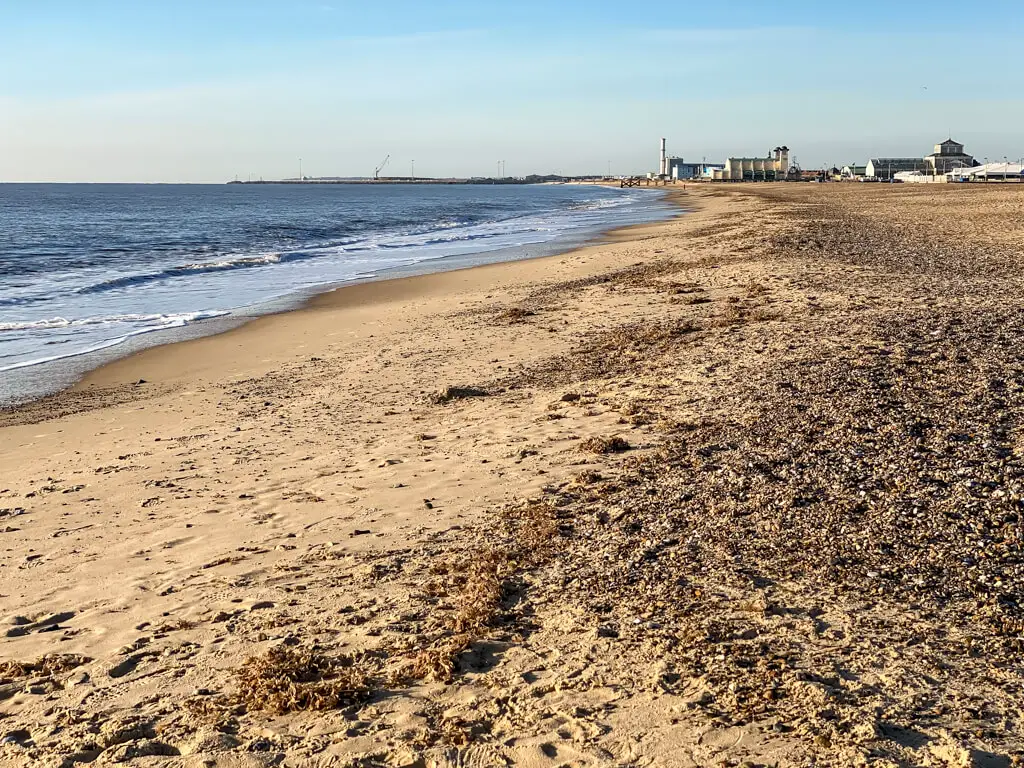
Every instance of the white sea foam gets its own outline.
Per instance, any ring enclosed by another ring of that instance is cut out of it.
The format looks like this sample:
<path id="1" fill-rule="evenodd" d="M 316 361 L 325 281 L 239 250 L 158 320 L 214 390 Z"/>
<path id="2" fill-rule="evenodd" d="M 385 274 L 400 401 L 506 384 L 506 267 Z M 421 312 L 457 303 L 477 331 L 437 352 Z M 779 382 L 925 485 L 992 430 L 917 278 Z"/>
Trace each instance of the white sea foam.
<path id="1" fill-rule="evenodd" d="M 69 321 L 62 318 L 57 318 L 39 323 L 24 323 L 22 328 L 14 329 L 0 325 L 0 330 L 37 330 L 46 328 L 93 325 L 108 325 L 130 323 L 145 323 L 145 326 L 65 353 L 33 358 L 0 367 L 0 372 L 25 368 L 72 357 L 88 354 L 112 347 L 122 343 L 133 337 L 157 331 L 181 328 L 195 321 L 230 315 L 228 311 L 187 312 L 177 315 L 131 315 L 103 318 L 89 318 Z M 58 321 L 63 324 L 47 325 Z M 9 326 L 19 324 L 4 324 Z"/>
<path id="2" fill-rule="evenodd" d="M 282 258 L 282 253 L 271 253 L 259 256 L 253 256 L 210 262 L 199 262 L 186 264 L 176 268 L 182 270 L 191 270 L 200 271 L 218 269 L 226 269 L 234 267 L 251 266 L 255 266 L 279 263 Z"/>
<path id="3" fill-rule="evenodd" d="M 159 330 L 165 327 L 175 327 L 179 324 L 220 316 L 227 312 L 194 312 L 177 315 L 157 314 L 134 314 L 93 317 L 70 320 L 62 317 L 58 317 L 37 321 L 6 323 L 0 323 L 0 332 L 7 331 L 42 330 L 67 327 L 116 324 L 120 323 L 143 324 L 155 324 L 153 330 Z"/>

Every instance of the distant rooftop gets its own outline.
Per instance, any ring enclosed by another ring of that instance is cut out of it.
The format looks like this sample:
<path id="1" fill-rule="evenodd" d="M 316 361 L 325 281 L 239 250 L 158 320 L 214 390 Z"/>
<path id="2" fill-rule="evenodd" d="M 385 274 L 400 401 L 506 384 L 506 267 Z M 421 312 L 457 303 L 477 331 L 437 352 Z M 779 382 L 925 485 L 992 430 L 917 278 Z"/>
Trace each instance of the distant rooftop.
<path id="1" fill-rule="evenodd" d="M 963 156 L 964 145 L 950 138 L 934 146 L 934 152 L 931 156 Z"/>

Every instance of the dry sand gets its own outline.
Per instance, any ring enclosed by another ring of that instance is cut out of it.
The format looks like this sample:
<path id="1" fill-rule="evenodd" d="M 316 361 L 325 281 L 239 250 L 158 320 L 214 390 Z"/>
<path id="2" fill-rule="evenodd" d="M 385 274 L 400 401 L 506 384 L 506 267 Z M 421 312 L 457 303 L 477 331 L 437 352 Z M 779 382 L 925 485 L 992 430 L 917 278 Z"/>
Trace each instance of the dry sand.
<path id="1" fill-rule="evenodd" d="M 598 245 L 556 257 L 351 287 L 322 296 L 305 309 L 258 320 L 226 334 L 150 350 L 105 367 L 68 392 L 0 415 L 0 615 L 0 765 L 305 766 L 1008 766 L 1022 761 L 1022 486 L 1024 189 L 1004 186 L 765 185 L 691 188 L 679 199 L 691 212 L 676 221 L 626 230 Z"/>

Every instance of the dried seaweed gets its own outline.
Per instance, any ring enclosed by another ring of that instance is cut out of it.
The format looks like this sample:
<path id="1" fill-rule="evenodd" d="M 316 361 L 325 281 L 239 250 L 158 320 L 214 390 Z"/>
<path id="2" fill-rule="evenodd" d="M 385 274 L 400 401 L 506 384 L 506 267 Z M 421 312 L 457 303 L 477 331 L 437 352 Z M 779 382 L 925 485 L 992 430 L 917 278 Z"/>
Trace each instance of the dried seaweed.
<path id="1" fill-rule="evenodd" d="M 353 659 L 345 657 L 329 658 L 311 650 L 281 646 L 259 656 L 250 657 L 235 673 L 238 688 L 236 697 L 248 710 L 279 714 L 297 711 L 333 709 L 363 701 L 369 696 L 370 690 L 367 675 L 357 667 Z"/>

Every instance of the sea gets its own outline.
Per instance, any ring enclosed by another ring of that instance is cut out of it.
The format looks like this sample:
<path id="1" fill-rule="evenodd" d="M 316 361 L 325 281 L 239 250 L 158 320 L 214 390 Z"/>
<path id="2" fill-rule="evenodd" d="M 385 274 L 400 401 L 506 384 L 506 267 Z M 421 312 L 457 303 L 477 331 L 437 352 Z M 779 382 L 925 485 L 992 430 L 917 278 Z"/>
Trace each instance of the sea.
<path id="1" fill-rule="evenodd" d="M 49 394 L 73 383 L 91 368 L 151 345 L 222 331 L 257 315 L 293 308 L 312 295 L 348 283 L 547 255 L 569 249 L 615 227 L 670 218 L 676 210 L 658 191 L 580 185 L 290 184 L 160 185 L 110 184 L 0 184 L 0 405 L 7 406 Z"/>

